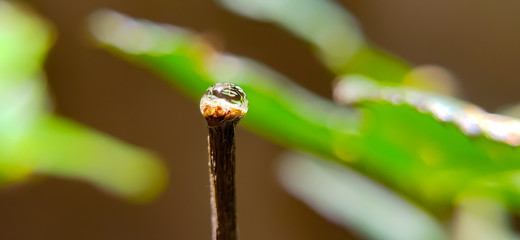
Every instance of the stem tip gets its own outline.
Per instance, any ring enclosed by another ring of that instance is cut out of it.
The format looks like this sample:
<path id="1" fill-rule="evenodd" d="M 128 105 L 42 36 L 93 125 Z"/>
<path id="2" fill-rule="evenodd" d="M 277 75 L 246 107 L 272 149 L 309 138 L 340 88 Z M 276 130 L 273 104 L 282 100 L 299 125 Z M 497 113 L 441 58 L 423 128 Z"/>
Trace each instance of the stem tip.
<path id="1" fill-rule="evenodd" d="M 202 97 L 200 103 L 200 109 L 202 114 L 206 120 L 209 127 L 214 127 L 230 121 L 238 121 L 248 112 L 248 100 L 244 91 L 238 86 L 232 83 L 216 83 L 216 84 L 208 88 Z"/>

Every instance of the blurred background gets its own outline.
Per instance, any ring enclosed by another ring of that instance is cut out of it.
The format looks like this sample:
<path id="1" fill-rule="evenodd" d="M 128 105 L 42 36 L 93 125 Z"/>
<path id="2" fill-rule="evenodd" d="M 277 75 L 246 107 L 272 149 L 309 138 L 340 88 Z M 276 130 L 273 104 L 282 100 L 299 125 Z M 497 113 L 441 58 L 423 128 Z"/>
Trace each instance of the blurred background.
<path id="1" fill-rule="evenodd" d="M 54 24 L 58 37 L 44 66 L 57 113 L 128 142 L 154 151 L 166 161 L 170 176 L 166 191 L 151 204 L 135 205 L 106 194 L 83 182 L 38 177 L 0 190 L 0 239 L 18 240 L 39 239 L 157 239 L 209 239 L 210 232 L 209 192 L 207 162 L 206 128 L 197 105 L 148 72 L 131 65 L 96 47 L 86 30 L 86 16 L 101 8 L 109 8 L 139 18 L 181 26 L 206 34 L 227 52 L 256 59 L 289 77 L 319 95 L 330 98 L 333 74 L 319 62 L 305 43 L 275 25 L 246 19 L 227 11 L 210 0 L 171 1 L 103 0 L 80 1 L 35 0 L 23 1 Z M 516 65 L 520 62 L 520 14 L 520 2 L 511 0 L 436 1 L 430 0 L 420 1 L 405 0 L 399 1 L 338 1 L 358 19 L 368 38 L 377 45 L 396 54 L 415 65 L 436 64 L 447 68 L 456 76 L 464 98 L 490 111 L 518 101 L 520 70 Z M 357 236 L 325 220 L 283 190 L 276 178 L 276 162 L 283 149 L 243 129 L 239 129 L 237 156 L 239 231 L 242 239 L 309 239 L 362 239 Z"/>

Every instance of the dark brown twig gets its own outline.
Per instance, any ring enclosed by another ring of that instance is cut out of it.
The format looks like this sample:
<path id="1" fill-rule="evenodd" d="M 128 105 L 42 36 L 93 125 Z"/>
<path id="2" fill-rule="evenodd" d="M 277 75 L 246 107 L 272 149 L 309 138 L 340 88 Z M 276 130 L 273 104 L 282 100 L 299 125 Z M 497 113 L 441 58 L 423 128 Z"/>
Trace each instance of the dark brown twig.
<path id="1" fill-rule="evenodd" d="M 212 220 L 212 240 L 237 240 L 236 206 L 235 187 L 235 129 L 236 125 L 247 112 L 247 98 L 244 92 L 237 86 L 231 83 L 218 83 L 208 89 L 201 100 L 200 108 L 209 128 L 208 143 L 211 196 Z"/>

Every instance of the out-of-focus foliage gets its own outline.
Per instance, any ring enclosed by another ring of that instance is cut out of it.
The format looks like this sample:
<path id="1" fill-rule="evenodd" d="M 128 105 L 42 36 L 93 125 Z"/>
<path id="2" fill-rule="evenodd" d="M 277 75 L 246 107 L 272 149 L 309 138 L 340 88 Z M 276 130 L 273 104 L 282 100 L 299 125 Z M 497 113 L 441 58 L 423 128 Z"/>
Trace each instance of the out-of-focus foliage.
<path id="1" fill-rule="evenodd" d="M 279 24 L 305 40 L 316 49 L 325 64 L 340 77 L 359 79 L 346 87 L 340 83 L 335 91 L 343 96 L 338 104 L 344 104 L 344 99 L 353 99 L 354 106 L 341 107 L 331 101 L 320 98 L 261 65 L 250 60 L 219 53 L 195 34 L 180 28 L 152 23 L 145 20 L 136 20 L 115 12 L 101 11 L 91 17 L 90 27 L 95 39 L 112 52 L 135 63 L 146 67 L 193 97 L 198 97 L 210 85 L 216 82 L 230 81 L 240 85 L 248 94 L 250 101 L 250 111 L 243 121 L 248 128 L 278 143 L 317 154 L 355 169 L 413 200 L 439 219 L 464 200 L 476 197 L 490 199 L 506 206 L 496 212 L 516 211 L 520 205 L 519 176 L 518 120 L 480 112 L 475 116 L 468 113 L 479 108 L 449 97 L 427 93 L 427 91 L 450 95 L 457 93 L 451 75 L 441 68 L 432 66 L 413 68 L 400 60 L 373 47 L 365 40 L 352 17 L 330 1 L 316 0 L 297 1 L 293 0 L 221 0 L 225 6 L 246 16 Z M 324 193 L 317 190 L 301 191 L 306 187 L 305 172 L 291 172 L 291 168 L 285 167 L 285 173 L 301 180 L 292 179 L 287 185 L 290 190 L 321 212 L 331 212 L 342 215 L 329 217 L 348 219 L 348 224 L 370 238 L 381 239 L 385 236 L 398 236 L 397 229 L 388 228 L 376 229 L 363 225 L 365 220 L 350 208 L 336 203 L 344 201 L 344 196 L 328 191 L 329 197 L 317 196 Z M 326 181 L 328 185 L 339 184 L 341 177 L 334 179 L 321 179 L 324 175 L 317 174 L 315 179 Z M 476 218 L 459 218 L 455 227 L 465 226 Z M 305 166 L 315 173 L 326 171 L 311 164 Z M 426 233 L 443 224 L 435 223 L 424 227 Z M 461 233 L 455 239 L 472 239 Z M 470 131 L 476 123 L 479 133 Z M 410 203 L 400 200 L 396 207 Z M 431 239 L 442 239 L 440 232 Z"/>
<path id="2" fill-rule="evenodd" d="M 284 157 L 279 171 L 282 184 L 294 195 L 301 199 L 331 221 L 344 227 L 356 230 L 372 239 L 401 240 L 420 240 L 447 239 L 447 232 L 440 223 L 425 211 L 408 200 L 390 191 L 379 184 L 355 172 L 336 163 L 326 162 L 322 159 L 307 154 L 297 153 L 291 153 Z"/>
<path id="3" fill-rule="evenodd" d="M 155 197 L 162 189 L 166 181 L 166 172 L 164 167 L 153 154 L 125 144 L 95 131 L 52 114 L 47 96 L 45 78 L 41 67 L 53 40 L 53 35 L 48 23 L 38 17 L 28 9 L 7 1 L 0 1 L 0 173 L 0 186 L 26 179 L 33 174 L 41 174 L 88 181 L 109 192 L 136 201 L 144 201 Z"/>
<path id="4" fill-rule="evenodd" d="M 349 73 L 364 74 L 380 81 L 395 82 L 401 82 L 408 69 L 406 64 L 394 58 L 390 58 L 385 52 L 374 48 L 367 43 L 355 19 L 333 1 L 300 0 L 286 0 L 282 1 L 270 0 L 218 0 L 226 7 L 245 16 L 278 24 L 312 44 L 326 64 L 339 75 Z M 372 71 L 375 67 L 379 71 Z"/>
<path id="5" fill-rule="evenodd" d="M 358 113 L 337 106 L 317 97 L 252 61 L 214 52 L 195 35 L 184 30 L 171 27 L 163 28 L 161 33 L 158 25 L 145 21 L 135 20 L 117 13 L 104 11 L 94 16 L 91 26 L 96 37 L 104 43 L 133 61 L 137 61 L 153 69 L 190 93 L 203 92 L 207 85 L 221 81 L 231 81 L 237 83 L 248 92 L 253 111 L 244 120 L 247 126 L 253 126 L 252 130 L 288 145 L 328 156 L 334 156 L 368 172 L 384 178 L 400 189 L 421 198 L 424 202 L 434 205 L 445 205 L 453 200 L 455 196 L 467 182 L 462 180 L 468 178 L 472 179 L 482 176 L 483 171 L 500 172 L 517 167 L 514 161 L 506 161 L 499 166 L 490 156 L 503 159 L 515 158 L 517 149 L 492 140 L 471 139 L 469 134 L 406 105 L 397 105 L 377 99 L 371 104 L 360 105 L 363 118 L 359 122 L 354 118 Z M 347 87 L 355 93 L 379 96 L 385 92 L 375 85 L 371 87 Z M 457 104 L 439 96 L 431 100 L 448 108 L 453 107 Z M 448 186 L 435 184 L 441 180 L 452 183 Z M 276 120 L 270 120 L 267 115 L 277 116 Z M 460 163 L 462 161 L 472 161 L 472 165 Z M 423 179 L 425 172 L 434 174 Z M 130 36 L 141 36 L 139 42 Z M 459 166 L 464 169 L 452 169 Z M 163 52 L 165 48 L 172 50 Z M 414 93 L 421 96 L 420 92 Z M 441 172 L 432 171 L 437 169 Z"/>
<path id="6" fill-rule="evenodd" d="M 355 103 L 363 113 L 363 124 L 360 129 L 360 136 L 355 143 L 359 147 L 356 154 L 368 160 L 359 162 L 363 167 L 389 178 L 384 181 L 392 182 L 410 194 L 422 198 L 429 203 L 449 204 L 462 191 L 482 191 L 481 185 L 486 185 L 486 191 L 501 195 L 512 195 L 513 199 L 508 203 L 513 207 L 518 207 L 519 183 L 515 178 L 520 165 L 520 148 L 516 147 L 520 144 L 518 129 L 520 123 L 517 119 L 490 114 L 475 106 L 452 98 L 403 87 L 386 87 L 359 76 L 348 76 L 336 88 L 336 96 L 340 102 Z"/>
<path id="7" fill-rule="evenodd" d="M 247 0 L 219 0 L 223 5 L 234 11 L 258 20 L 269 21 L 281 25 L 296 35 L 312 43 L 327 65 L 339 72 L 345 71 L 349 66 L 351 59 L 359 53 L 366 45 L 364 37 L 358 27 L 356 20 L 349 15 L 344 13 L 340 6 L 334 2 L 326 1 L 320 4 L 316 4 L 314 0 L 291 0 L 281 1 L 269 0 L 265 1 Z"/>
<path id="8" fill-rule="evenodd" d="M 355 18 L 333 1 L 307 0 L 217 0 L 225 7 L 241 15 L 259 20 L 276 23 L 309 43 L 317 52 L 326 65 L 338 75 L 353 74 L 363 75 L 387 84 L 394 84 L 398 83 L 429 90 L 442 89 L 438 80 L 426 75 L 421 76 L 422 79 L 417 79 L 410 71 L 411 67 L 405 62 L 370 44 L 365 38 Z"/>
<path id="9" fill-rule="evenodd" d="M 288 80 L 264 66 L 251 60 L 217 53 L 206 43 L 196 35 L 185 30 L 171 26 L 162 26 L 146 21 L 136 20 L 114 12 L 102 11 L 95 14 L 91 19 L 91 29 L 94 35 L 98 40 L 126 58 L 147 66 L 166 78 L 170 83 L 186 92 L 193 98 L 198 100 L 207 87 L 217 82 L 234 82 L 247 92 L 250 108 L 255 110 L 248 113 L 243 122 L 254 131 L 284 145 L 307 149 L 323 154 L 331 155 L 335 134 L 344 135 L 353 125 L 349 111 L 315 95 Z M 276 116 L 268 119 L 268 115 Z"/>

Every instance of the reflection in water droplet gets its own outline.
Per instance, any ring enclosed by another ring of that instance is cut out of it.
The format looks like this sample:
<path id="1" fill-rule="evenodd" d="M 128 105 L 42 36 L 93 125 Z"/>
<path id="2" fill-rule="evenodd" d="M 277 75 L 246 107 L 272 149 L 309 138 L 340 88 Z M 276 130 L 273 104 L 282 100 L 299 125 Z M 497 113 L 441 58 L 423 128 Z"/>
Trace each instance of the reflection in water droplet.
<path id="1" fill-rule="evenodd" d="M 244 91 L 238 86 L 232 83 L 218 83 L 207 89 L 205 93 L 201 99 L 200 106 L 202 112 L 206 106 L 212 106 L 214 107 L 219 106 L 225 109 L 233 109 L 241 111 L 244 115 L 248 110 L 248 100 L 246 95 Z"/>

